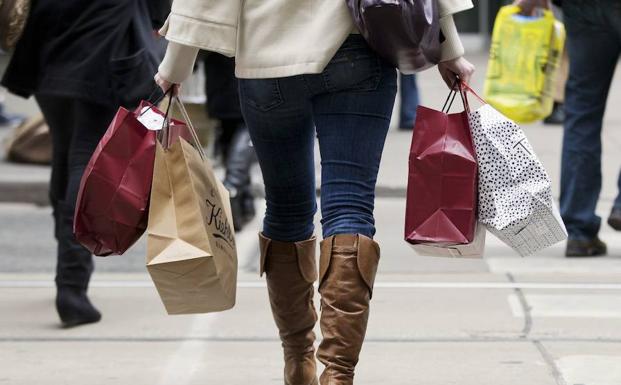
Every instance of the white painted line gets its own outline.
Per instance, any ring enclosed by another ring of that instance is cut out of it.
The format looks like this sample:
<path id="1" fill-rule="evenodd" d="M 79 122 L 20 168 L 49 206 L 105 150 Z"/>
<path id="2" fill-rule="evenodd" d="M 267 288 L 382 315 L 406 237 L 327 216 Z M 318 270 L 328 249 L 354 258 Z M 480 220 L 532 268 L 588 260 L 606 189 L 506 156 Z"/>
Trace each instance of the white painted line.
<path id="1" fill-rule="evenodd" d="M 208 349 L 211 345 L 200 341 L 188 339 L 183 341 L 166 363 L 159 378 L 158 385 L 168 385 L 172 384 L 179 385 L 186 385 L 192 383 L 197 383 L 192 381 L 199 370 L 204 368 L 205 363 L 204 360 Z M 185 335 L 186 337 L 198 335 L 208 335 L 210 330 L 215 323 L 219 315 L 216 313 L 193 316 L 193 320 Z"/>
<path id="2" fill-rule="evenodd" d="M 600 293 L 596 294 L 525 294 L 526 299 L 530 308 L 530 313 L 533 318 L 621 318 L 621 295 L 615 294 L 603 294 Z M 524 313 L 518 297 L 514 294 L 508 296 L 508 301 L 512 312 L 515 317 L 523 317 Z"/>
<path id="3" fill-rule="evenodd" d="M 621 384 L 621 365 L 618 364 L 621 362 L 621 355 L 573 355 L 571 356 L 566 356 L 556 360 L 556 364 L 565 380 L 569 384 L 606 385 L 617 385 Z"/>
<path id="4" fill-rule="evenodd" d="M 375 283 L 375 288 L 404 289 L 424 289 L 428 288 L 449 289 L 530 289 L 553 290 L 621 290 L 621 284 L 607 283 L 533 283 L 489 282 L 395 282 L 384 281 Z M 149 288 L 153 287 L 153 282 L 145 280 L 95 280 L 91 282 L 90 287 L 101 288 Z M 51 288 L 55 286 L 53 281 L 31 280 L 0 280 L 0 288 Z M 238 288 L 266 288 L 265 281 L 238 281 Z"/>

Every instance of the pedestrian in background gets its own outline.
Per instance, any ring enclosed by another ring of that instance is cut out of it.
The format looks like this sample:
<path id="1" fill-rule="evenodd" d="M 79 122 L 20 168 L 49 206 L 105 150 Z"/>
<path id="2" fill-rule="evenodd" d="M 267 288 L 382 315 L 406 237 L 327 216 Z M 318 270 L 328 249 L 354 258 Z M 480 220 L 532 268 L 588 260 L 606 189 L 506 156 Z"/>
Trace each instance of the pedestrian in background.
<path id="1" fill-rule="evenodd" d="M 223 183 L 229 192 L 234 226 L 235 231 L 240 231 L 255 215 L 254 196 L 251 190 L 251 179 L 250 170 L 256 158 L 248 130 L 242 115 L 238 89 L 239 85 L 235 73 L 235 59 L 214 52 L 203 54 L 205 76 L 206 80 L 207 110 L 209 117 L 218 120 L 217 136 L 214 148 L 217 154 L 222 156 L 222 161 L 226 170 L 225 178 Z"/>
<path id="2" fill-rule="evenodd" d="M 602 184 L 601 157 L 602 147 L 601 134 L 607 98 L 612 80 L 621 52 L 621 2 L 614 0 L 585 1 L 581 0 L 564 0 L 555 2 L 563 7 L 564 20 L 568 35 L 567 44 L 569 59 L 569 77 L 566 88 L 564 135 L 563 142 L 561 180 L 561 213 L 569 234 L 566 252 L 567 257 L 583 257 L 603 255 L 607 254 L 607 246 L 598 236 L 602 220 L 595 212 Z M 607 221 L 616 230 L 621 230 L 621 174 L 618 181 L 619 192 Z"/>
<path id="3" fill-rule="evenodd" d="M 155 69 L 159 60 L 155 51 L 153 29 L 149 13 L 156 3 L 168 10 L 159 13 L 164 15 L 170 8 L 168 1 L 120 0 L 95 1 L 87 0 L 33 0 L 26 28 L 16 47 L 2 82 L 10 91 L 24 97 L 34 96 L 50 128 L 53 145 L 53 153 L 50 196 L 55 224 L 55 236 L 58 243 L 56 281 L 57 288 L 56 309 L 64 326 L 72 326 L 100 321 L 101 315 L 87 297 L 87 289 L 94 266 L 91 254 L 75 240 L 73 233 L 73 220 L 79 184 L 84 170 L 93 152 L 115 114 L 119 105 L 130 107 L 136 106 L 141 98 L 147 98 L 153 87 L 149 72 Z"/>
<path id="4" fill-rule="evenodd" d="M 397 90 L 397 71 L 370 49 L 362 36 L 357 33 L 345 1 L 323 0 L 303 0 L 294 5 L 287 0 L 244 1 L 238 0 L 176 0 L 167 23 L 161 31 L 171 43 L 156 79 L 163 89 L 179 84 L 189 76 L 199 48 L 236 57 L 236 74 L 239 79 L 242 109 L 264 176 L 267 208 L 260 238 L 261 272 L 266 272 L 269 297 L 274 318 L 279 329 L 285 356 L 285 385 L 317 385 L 313 330 L 317 317 L 313 303 L 313 283 L 318 277 L 322 311 L 320 321 L 323 338 L 316 355 L 326 368 L 321 377 L 322 385 L 351 385 L 366 331 L 372 290 L 379 259 L 379 245 L 372 239 L 375 233 L 373 210 L 377 174 Z M 471 0 L 439 0 L 440 22 L 444 36 L 440 72 L 452 87 L 456 75 L 467 81 L 475 68 L 462 57 L 463 51 L 451 14 L 473 7 Z M 322 169 L 321 201 L 323 238 L 318 275 L 315 258 L 314 216 L 316 211 L 314 136 L 319 138 Z"/>
<path id="5" fill-rule="evenodd" d="M 408 75 L 400 74 L 400 93 L 401 95 L 399 127 L 402 130 L 412 130 L 414 126 L 416 118 L 416 111 L 419 104 L 419 93 L 417 85 L 417 80 L 415 74 Z"/>

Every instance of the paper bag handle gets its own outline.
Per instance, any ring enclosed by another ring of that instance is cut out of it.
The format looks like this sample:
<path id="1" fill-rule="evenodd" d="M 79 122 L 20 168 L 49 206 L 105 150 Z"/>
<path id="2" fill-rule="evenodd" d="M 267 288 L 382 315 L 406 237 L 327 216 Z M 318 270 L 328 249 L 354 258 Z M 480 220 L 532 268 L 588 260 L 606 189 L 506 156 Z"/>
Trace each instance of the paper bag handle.
<path id="1" fill-rule="evenodd" d="M 191 121 L 188 113 L 183 103 L 178 96 L 174 96 L 174 101 L 178 106 L 187 125 L 190 133 L 195 144 L 198 152 L 202 159 L 203 160 L 207 160 L 207 157 L 205 153 L 197 133 Z"/>

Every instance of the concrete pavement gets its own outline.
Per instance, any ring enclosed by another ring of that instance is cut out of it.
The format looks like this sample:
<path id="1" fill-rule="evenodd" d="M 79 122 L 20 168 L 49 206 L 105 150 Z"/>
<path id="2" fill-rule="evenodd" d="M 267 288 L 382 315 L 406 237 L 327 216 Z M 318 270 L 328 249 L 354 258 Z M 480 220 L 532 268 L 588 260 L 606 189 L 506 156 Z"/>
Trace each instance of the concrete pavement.
<path id="1" fill-rule="evenodd" d="M 357 384 L 475 385 L 621 385 L 621 234 L 604 225 L 601 236 L 610 246 L 610 257 L 590 259 L 565 259 L 561 244 L 528 258 L 521 258 L 489 234 L 485 260 L 467 260 L 417 257 L 402 240 L 405 180 L 410 133 L 394 131 L 389 135 L 379 180 L 376 214 L 382 257 L 374 297 L 368 337 L 357 372 Z M 31 204 L 44 202 L 48 169 L 0 164 L 0 202 L 0 233 L 0 384 L 22 385 L 133 384 L 181 385 L 192 384 L 282 384 L 280 347 L 269 309 L 264 281 L 257 276 L 257 239 L 258 219 L 238 235 L 240 270 L 237 307 L 226 313 L 190 316 L 167 316 L 144 269 L 144 240 L 123 257 L 97 258 L 97 268 L 91 288 L 92 299 L 105 316 L 100 324 L 60 330 L 54 308 L 53 272 L 55 247 L 51 232 L 51 208 Z M 604 135 L 604 187 L 598 213 L 606 216 L 616 193 L 616 179 L 621 162 L 617 149 L 621 146 L 621 111 L 613 107 L 621 103 L 621 81 L 617 75 L 611 94 Z M 558 181 L 561 128 L 536 124 L 524 129 L 552 177 Z M 447 92 L 434 71 L 419 76 L 424 105 L 440 107 Z M 474 89 L 481 89 L 485 57 L 480 55 L 474 58 L 479 67 Z M 16 111 L 33 111 L 32 103 L 9 100 Z M 19 188 L 12 198 L 1 199 L 8 184 Z"/>
<path id="2" fill-rule="evenodd" d="M 569 260 L 562 257 L 562 244 L 532 258 L 520 258 L 490 235 L 486 260 L 465 260 L 417 257 L 401 240 L 401 221 L 396 219 L 402 200 L 382 197 L 378 202 L 378 241 L 384 246 L 373 302 L 373 311 L 357 377 L 357 384 L 486 385 L 530 383 L 540 385 L 618 385 L 621 381 L 618 365 L 621 355 L 621 234 L 607 229 L 602 236 L 614 246 L 609 258 Z M 49 208 L 0 204 L 0 222 L 14 225 L 2 232 L 0 255 L 0 383 L 27 385 L 39 383 L 44 375 L 46 384 L 129 384 L 282 384 L 279 342 L 269 310 L 265 285 L 256 272 L 258 258 L 255 232 L 258 220 L 238 235 L 240 270 L 237 307 L 230 311 L 211 315 L 167 316 L 144 268 L 143 243 L 123 257 L 97 258 L 97 269 L 90 291 L 93 300 L 105 316 L 99 324 L 71 329 L 60 329 L 54 309 L 53 266 L 54 243 L 49 234 Z M 22 224 L 17 214 L 22 212 L 27 219 Z"/>
<path id="3" fill-rule="evenodd" d="M 457 274 L 410 274 L 406 278 L 383 274 L 379 277 L 373 301 L 373 311 L 357 377 L 358 384 L 485 384 L 551 384 L 618 385 L 621 380 L 618 363 L 621 358 L 621 335 L 618 309 L 621 302 L 621 286 L 618 279 L 599 289 L 583 289 L 584 284 L 576 283 L 559 290 L 550 284 L 564 282 L 564 275 L 547 283 L 551 288 L 523 289 L 532 284 L 506 275 L 461 273 Z M 281 365 L 280 348 L 269 310 L 264 284 L 253 275 L 241 274 L 238 303 L 234 310 L 219 314 L 171 317 L 166 315 L 154 289 L 144 275 L 124 276 L 100 274 L 91 288 L 92 297 L 105 315 L 100 324 L 68 330 L 58 329 L 52 302 L 54 291 L 47 276 L 1 277 L 0 301 L 7 309 L 0 322 L 0 380 L 12 384 L 36 384 L 45 376 L 45 384 L 126 384 L 130 382 L 140 384 L 281 384 Z M 581 314 L 568 313 L 580 305 Z M 555 312 L 560 303 L 564 312 Z"/>

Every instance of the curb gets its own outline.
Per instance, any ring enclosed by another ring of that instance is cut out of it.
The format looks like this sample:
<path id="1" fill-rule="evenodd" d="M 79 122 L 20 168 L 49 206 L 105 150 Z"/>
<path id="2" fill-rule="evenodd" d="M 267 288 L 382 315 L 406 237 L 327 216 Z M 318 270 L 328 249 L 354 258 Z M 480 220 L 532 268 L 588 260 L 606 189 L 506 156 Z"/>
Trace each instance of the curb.
<path id="1" fill-rule="evenodd" d="M 49 205 L 49 184 L 46 182 L 6 182 L 0 181 L 0 202 L 5 203 L 28 203 L 43 206 Z"/>

